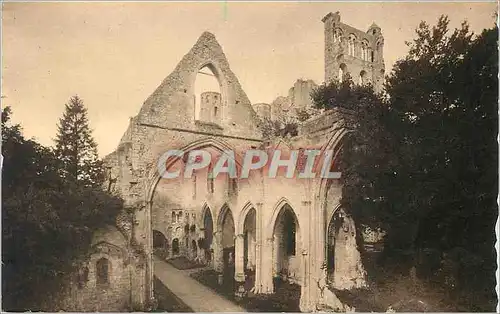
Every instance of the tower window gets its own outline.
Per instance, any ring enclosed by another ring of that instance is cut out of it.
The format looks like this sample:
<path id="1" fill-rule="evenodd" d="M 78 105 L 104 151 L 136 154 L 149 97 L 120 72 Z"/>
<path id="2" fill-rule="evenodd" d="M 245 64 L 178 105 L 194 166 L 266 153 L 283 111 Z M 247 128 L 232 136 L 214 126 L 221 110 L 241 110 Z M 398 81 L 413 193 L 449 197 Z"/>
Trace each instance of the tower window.
<path id="1" fill-rule="evenodd" d="M 352 35 L 349 35 L 348 44 L 348 54 L 351 56 L 355 56 L 355 50 L 356 38 L 354 34 L 350 34 Z"/>
<path id="2" fill-rule="evenodd" d="M 361 44 L 361 58 L 365 61 L 369 61 L 368 48 L 368 42 L 365 40 L 363 40 Z"/>
<path id="3" fill-rule="evenodd" d="M 218 113 L 218 108 L 216 105 L 214 108 L 214 118 L 216 118 Z"/>
<path id="4" fill-rule="evenodd" d="M 374 53 L 375 52 L 371 51 L 371 62 L 374 62 Z"/>

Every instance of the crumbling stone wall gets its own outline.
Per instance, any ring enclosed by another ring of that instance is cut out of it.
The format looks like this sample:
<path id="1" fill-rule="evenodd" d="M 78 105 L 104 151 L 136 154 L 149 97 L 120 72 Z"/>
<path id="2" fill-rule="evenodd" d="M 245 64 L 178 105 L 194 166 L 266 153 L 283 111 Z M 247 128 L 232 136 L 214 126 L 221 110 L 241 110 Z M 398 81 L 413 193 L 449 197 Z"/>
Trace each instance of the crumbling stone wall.
<path id="1" fill-rule="evenodd" d="M 132 289 L 131 280 L 135 274 L 134 266 L 128 256 L 128 246 L 124 236 L 114 227 L 110 226 L 96 232 L 92 241 L 92 252 L 90 256 L 82 262 L 77 272 L 73 274 L 72 279 L 68 284 L 61 297 L 60 310 L 76 312 L 115 311 L 130 311 L 133 307 L 131 295 Z M 102 259 L 108 263 L 108 271 L 106 279 L 107 283 L 100 283 L 98 277 L 97 262 Z"/>
<path id="2" fill-rule="evenodd" d="M 284 206 L 290 206 L 297 219 L 297 230 L 301 230 L 297 240 L 297 250 L 294 257 L 286 261 L 292 277 L 299 281 L 302 287 L 301 308 L 305 311 L 313 310 L 319 301 L 320 295 L 317 283 L 322 274 L 321 267 L 325 260 L 326 224 L 325 211 L 329 211 L 338 197 L 327 203 L 328 194 L 321 179 L 291 181 L 285 178 L 270 178 L 260 172 L 254 172 L 248 180 L 238 180 L 235 190 L 224 177 L 215 183 L 215 193 L 208 193 L 206 173 L 202 171 L 196 174 L 196 179 L 172 181 L 161 179 L 158 170 L 158 161 L 167 150 L 180 149 L 187 152 L 193 149 L 205 149 L 211 152 L 235 151 L 237 161 L 241 162 L 241 154 L 249 149 L 264 148 L 271 151 L 275 149 L 331 148 L 339 146 L 339 142 L 345 131 L 336 128 L 341 125 L 343 111 L 334 110 L 304 123 L 298 137 L 277 140 L 263 144 L 261 132 L 258 128 L 259 120 L 248 99 L 231 70 L 222 50 L 212 34 L 203 33 L 191 50 L 182 59 L 174 70 L 145 102 L 137 116 L 132 119 L 116 151 L 106 158 L 110 176 L 115 181 L 113 190 L 124 197 L 127 207 L 133 209 L 132 243 L 147 256 L 142 268 L 133 264 L 131 269 L 134 279 L 131 284 L 131 303 L 146 305 L 152 295 L 152 228 L 159 228 L 170 241 L 175 237 L 179 237 L 179 249 L 183 249 L 187 240 L 188 245 L 184 253 L 193 258 L 201 254 L 193 254 L 191 243 L 204 235 L 202 231 L 191 234 L 186 239 L 182 239 L 183 228 L 173 226 L 171 220 L 171 211 L 179 208 L 195 216 L 194 221 L 201 221 L 205 209 L 210 208 L 213 224 L 213 268 L 221 271 L 223 247 L 229 243 L 222 243 L 223 233 L 218 223 L 228 209 L 233 217 L 230 230 L 234 230 L 235 262 L 235 280 L 244 280 L 243 251 L 244 221 L 250 207 L 256 210 L 255 237 L 255 261 L 256 283 L 253 291 L 260 293 L 272 293 L 274 288 L 272 283 L 274 262 L 278 257 L 273 234 L 278 215 Z M 205 66 L 209 67 L 218 79 L 221 87 L 220 121 L 195 121 L 194 87 L 197 71 Z M 347 276 L 359 274 L 346 267 Z M 347 263 L 357 263 L 353 253 Z M 354 246 L 349 248 L 353 252 L 358 248 Z"/>
<path id="3" fill-rule="evenodd" d="M 325 47 L 324 57 L 325 59 L 325 81 L 327 82 L 333 79 L 339 79 L 339 69 L 342 64 L 346 66 L 345 71 L 349 73 L 355 83 L 358 83 L 359 77 L 363 70 L 366 74 L 366 79 L 373 84 L 376 91 L 380 91 L 383 84 L 385 69 L 383 54 L 384 39 L 382 35 L 380 27 L 374 24 L 365 32 L 341 22 L 341 18 L 339 12 L 327 14 L 323 19 L 324 25 Z M 349 55 L 348 47 L 348 41 L 351 34 L 355 36 L 355 56 Z M 369 56 L 368 60 L 362 59 L 361 50 L 362 42 L 366 42 L 369 49 Z"/>

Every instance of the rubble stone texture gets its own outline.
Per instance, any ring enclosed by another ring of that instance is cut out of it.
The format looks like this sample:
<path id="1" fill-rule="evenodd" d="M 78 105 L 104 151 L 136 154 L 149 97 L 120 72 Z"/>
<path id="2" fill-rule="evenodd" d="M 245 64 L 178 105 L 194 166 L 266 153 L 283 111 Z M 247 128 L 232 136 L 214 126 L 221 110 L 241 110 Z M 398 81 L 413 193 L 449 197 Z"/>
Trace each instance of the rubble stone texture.
<path id="1" fill-rule="evenodd" d="M 380 91 L 383 84 L 385 69 L 383 54 L 384 39 L 380 27 L 373 23 L 366 32 L 355 28 L 341 22 L 341 17 L 339 12 L 327 14 L 323 19 L 325 36 L 325 81 L 327 82 L 333 79 L 341 79 L 341 75 L 349 74 L 355 83 L 372 83 L 374 87 L 375 91 Z"/>
<path id="2" fill-rule="evenodd" d="M 95 269 L 97 260 L 108 255 L 111 262 L 111 274 L 105 294 L 135 309 L 146 309 L 153 296 L 153 250 L 162 249 L 168 257 L 181 255 L 206 264 L 222 274 L 229 265 L 234 265 L 234 279 L 239 282 L 245 281 L 245 270 L 255 271 L 254 293 L 274 293 L 273 276 L 301 285 L 301 311 L 314 311 L 324 307 L 346 309 L 326 286 L 331 285 L 341 290 L 365 286 L 365 274 L 355 239 L 355 223 L 339 206 L 342 188 L 339 181 L 334 179 L 302 179 L 270 178 L 259 171 L 253 171 L 248 179 L 234 179 L 224 175 L 213 178 L 209 175 L 213 165 L 196 172 L 192 178 L 162 179 L 157 166 L 160 156 L 169 150 L 178 149 L 186 152 L 201 148 L 216 156 L 227 150 L 235 151 L 235 163 L 241 166 L 243 154 L 249 149 L 288 150 L 312 148 L 339 151 L 346 130 L 341 127 L 347 111 L 336 109 L 318 115 L 300 124 L 298 136 L 266 142 L 262 138 L 259 116 L 275 118 L 290 108 L 312 108 L 309 93 L 317 85 L 310 80 L 297 80 L 287 97 L 281 97 L 270 104 L 252 104 L 241 87 L 214 35 L 205 31 L 169 75 L 144 103 L 138 115 L 132 118 L 116 150 L 105 158 L 112 190 L 122 196 L 133 216 L 126 233 L 128 238 L 120 244 L 110 236 L 99 244 L 120 248 L 125 253 L 112 255 L 100 249 L 90 258 L 89 269 Z M 325 67 L 326 79 L 334 78 L 341 59 L 353 71 L 364 69 L 374 81 L 378 82 L 383 65 L 382 50 L 375 49 L 382 39 L 379 28 L 372 26 L 366 34 L 340 23 L 340 15 L 330 13 L 325 18 Z M 337 58 L 343 48 L 333 45 L 333 31 L 339 28 L 347 35 L 353 31 L 361 41 L 365 36 L 376 55 L 373 63 L 347 57 Z M 199 118 L 195 118 L 195 83 L 199 70 L 206 67 L 213 72 L 220 85 L 220 92 L 206 92 L 201 95 Z M 168 171 L 183 170 L 184 159 L 166 161 Z M 90 271 L 86 287 L 97 292 L 95 272 Z M 109 310 L 105 300 L 96 298 L 92 310 Z M 343 217 L 334 231 L 329 230 L 330 222 L 339 215 Z M 324 266 L 333 251 L 333 269 Z"/>

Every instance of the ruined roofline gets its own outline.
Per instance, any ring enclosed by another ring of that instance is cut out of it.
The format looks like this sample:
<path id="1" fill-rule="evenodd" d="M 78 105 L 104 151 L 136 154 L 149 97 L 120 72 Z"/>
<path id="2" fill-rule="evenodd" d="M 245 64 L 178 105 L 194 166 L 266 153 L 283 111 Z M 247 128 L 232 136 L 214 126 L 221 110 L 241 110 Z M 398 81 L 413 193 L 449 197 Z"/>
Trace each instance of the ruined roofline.
<path id="1" fill-rule="evenodd" d="M 330 12 L 323 17 L 322 20 L 323 23 L 331 17 L 338 16 L 339 18 L 339 22 L 340 20 L 340 13 L 341 12 L 337 11 L 334 13 Z"/>
<path id="2" fill-rule="evenodd" d="M 371 26 L 365 31 L 362 30 L 350 25 L 343 23 L 341 20 L 340 12 L 338 11 L 334 13 L 331 12 L 324 16 L 321 22 L 326 23 L 329 19 L 334 19 L 335 23 L 339 25 L 347 32 L 353 33 L 359 36 L 364 36 L 368 35 L 370 38 L 375 39 L 382 36 L 381 28 L 374 22 L 372 22 Z M 378 29 L 379 31 L 378 33 L 375 37 L 371 31 L 374 29 Z"/>

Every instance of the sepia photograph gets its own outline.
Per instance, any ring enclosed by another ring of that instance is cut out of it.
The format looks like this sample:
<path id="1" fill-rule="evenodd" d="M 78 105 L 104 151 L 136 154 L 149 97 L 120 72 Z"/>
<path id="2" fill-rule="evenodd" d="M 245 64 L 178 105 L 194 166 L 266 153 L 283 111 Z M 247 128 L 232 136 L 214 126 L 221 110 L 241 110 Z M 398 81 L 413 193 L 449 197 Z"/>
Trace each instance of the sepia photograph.
<path id="1" fill-rule="evenodd" d="M 493 312 L 498 312 L 498 122 L 499 59 L 498 2 L 473 2 L 209 1 L 56 1 L 50 2 L 2 1 L 1 161 L 2 285 L 1 312 Z"/>

